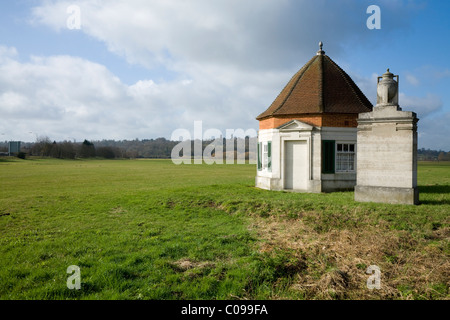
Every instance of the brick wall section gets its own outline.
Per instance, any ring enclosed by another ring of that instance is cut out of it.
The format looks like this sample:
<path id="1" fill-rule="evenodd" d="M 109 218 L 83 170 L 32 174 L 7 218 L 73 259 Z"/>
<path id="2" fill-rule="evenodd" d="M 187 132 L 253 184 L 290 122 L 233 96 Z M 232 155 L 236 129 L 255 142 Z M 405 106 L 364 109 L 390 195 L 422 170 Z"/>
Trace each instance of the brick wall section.
<path id="1" fill-rule="evenodd" d="M 316 115 L 302 115 L 292 116 L 272 117 L 259 121 L 259 129 L 262 130 L 269 129 L 273 129 L 278 127 L 292 120 L 297 120 L 314 126 L 321 127 L 351 127 L 356 128 L 358 124 L 357 123 L 358 114 L 320 114 Z"/>
<path id="2" fill-rule="evenodd" d="M 358 117 L 358 114 L 326 114 L 323 118 L 322 126 L 325 127 L 351 127 L 356 128 L 358 125 L 357 121 Z"/>

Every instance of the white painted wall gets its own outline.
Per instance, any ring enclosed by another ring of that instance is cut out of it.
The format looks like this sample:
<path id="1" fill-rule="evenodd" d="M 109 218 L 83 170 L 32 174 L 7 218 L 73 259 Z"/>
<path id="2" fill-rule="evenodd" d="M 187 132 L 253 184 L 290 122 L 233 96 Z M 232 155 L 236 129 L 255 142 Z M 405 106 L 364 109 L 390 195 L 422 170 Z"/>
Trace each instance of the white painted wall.
<path id="1" fill-rule="evenodd" d="M 355 152 L 355 172 L 336 172 L 333 174 L 321 174 L 322 186 L 322 190 L 328 192 L 339 190 L 353 189 L 355 187 L 356 183 L 357 176 L 356 172 L 357 168 L 357 151 L 358 147 L 357 140 L 357 128 L 328 127 L 322 127 L 322 140 L 334 140 L 336 144 L 355 144 L 356 149 Z"/>
<path id="2" fill-rule="evenodd" d="M 299 121 L 292 121 L 277 129 L 259 130 L 259 142 L 263 142 L 272 141 L 272 171 L 265 170 L 257 171 L 256 186 L 264 189 L 273 190 L 280 190 L 291 189 L 295 191 L 312 192 L 332 191 L 336 189 L 346 189 L 354 187 L 356 183 L 356 173 L 339 173 L 331 175 L 322 175 L 322 139 L 327 140 L 334 140 L 344 143 L 356 143 L 356 128 L 322 128 L 314 127 Z"/>

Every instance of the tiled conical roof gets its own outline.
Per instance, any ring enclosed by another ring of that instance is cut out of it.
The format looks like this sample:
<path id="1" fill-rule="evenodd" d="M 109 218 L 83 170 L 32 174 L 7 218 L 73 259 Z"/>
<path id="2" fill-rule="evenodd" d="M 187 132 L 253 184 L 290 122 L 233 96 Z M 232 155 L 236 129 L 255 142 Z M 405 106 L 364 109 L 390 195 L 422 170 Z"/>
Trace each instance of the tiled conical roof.
<path id="1" fill-rule="evenodd" d="M 321 46 L 320 49 L 314 57 L 295 74 L 268 109 L 255 119 L 262 120 L 270 117 L 305 114 L 341 113 L 352 114 L 372 111 L 372 104 L 357 86 L 346 72 L 341 69 L 333 60 L 326 55 Z"/>

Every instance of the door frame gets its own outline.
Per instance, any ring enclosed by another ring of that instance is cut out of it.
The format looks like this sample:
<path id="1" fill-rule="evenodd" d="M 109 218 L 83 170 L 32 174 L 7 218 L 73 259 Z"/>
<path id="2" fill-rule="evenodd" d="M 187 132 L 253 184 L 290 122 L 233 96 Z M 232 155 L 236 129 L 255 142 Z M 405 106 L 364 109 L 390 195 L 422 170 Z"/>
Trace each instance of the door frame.
<path id="1" fill-rule="evenodd" d="M 282 142 L 281 145 L 282 163 L 281 169 L 282 177 L 282 183 L 283 189 L 288 190 L 302 190 L 304 189 L 287 189 L 286 186 L 286 163 L 287 165 L 286 158 L 286 149 L 287 143 L 304 142 L 306 147 L 306 166 L 305 170 L 306 178 L 305 184 L 306 188 L 304 190 L 307 191 L 309 187 L 309 182 L 311 179 L 311 151 L 311 137 L 305 137 L 301 139 L 281 139 Z"/>

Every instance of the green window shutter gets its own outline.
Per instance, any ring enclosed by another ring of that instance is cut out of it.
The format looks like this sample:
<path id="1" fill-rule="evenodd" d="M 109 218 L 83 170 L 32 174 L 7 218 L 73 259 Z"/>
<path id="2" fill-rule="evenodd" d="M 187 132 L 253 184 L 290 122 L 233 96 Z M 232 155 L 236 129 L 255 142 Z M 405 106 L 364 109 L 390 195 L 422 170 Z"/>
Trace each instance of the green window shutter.
<path id="1" fill-rule="evenodd" d="M 257 169 L 260 170 L 262 169 L 261 156 L 261 143 L 258 143 L 257 146 Z"/>
<path id="2" fill-rule="evenodd" d="M 270 140 L 268 143 L 268 169 L 271 173 L 272 169 L 272 159 L 271 146 L 272 142 Z"/>
<path id="3" fill-rule="evenodd" d="M 322 173 L 335 173 L 335 141 L 333 140 L 326 140 L 322 141 Z"/>

